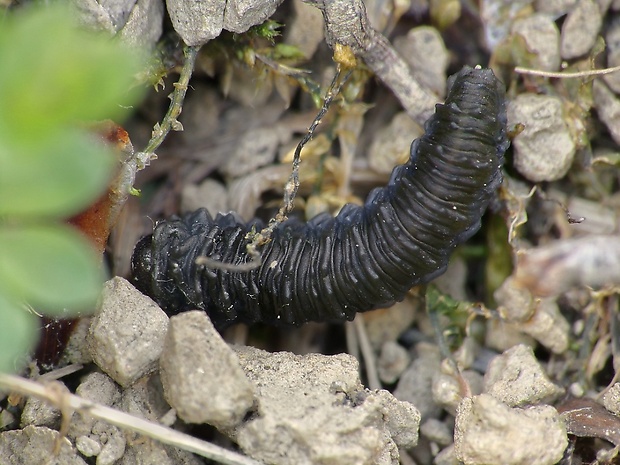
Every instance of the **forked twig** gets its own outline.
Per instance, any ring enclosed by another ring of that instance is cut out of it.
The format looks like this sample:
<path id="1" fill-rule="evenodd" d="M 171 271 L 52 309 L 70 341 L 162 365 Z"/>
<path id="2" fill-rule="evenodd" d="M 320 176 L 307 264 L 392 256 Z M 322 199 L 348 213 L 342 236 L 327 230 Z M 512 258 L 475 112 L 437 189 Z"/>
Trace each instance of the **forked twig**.
<path id="1" fill-rule="evenodd" d="M 206 256 L 199 256 L 196 260 L 196 264 L 205 266 L 209 268 L 240 272 L 246 272 L 260 267 L 262 263 L 259 248 L 270 241 L 273 234 L 279 225 L 288 219 L 288 214 L 294 209 L 294 201 L 300 185 L 299 176 L 299 170 L 301 162 L 301 152 L 304 147 L 312 138 L 316 129 L 328 111 L 334 99 L 340 92 L 344 84 L 351 74 L 352 68 L 339 63 L 333 79 L 328 88 L 321 108 L 304 136 L 297 145 L 293 158 L 291 174 L 284 188 L 283 203 L 274 218 L 270 220 L 269 224 L 259 232 L 252 231 L 245 237 L 250 241 L 246 247 L 250 260 L 242 264 L 224 263 Z"/>

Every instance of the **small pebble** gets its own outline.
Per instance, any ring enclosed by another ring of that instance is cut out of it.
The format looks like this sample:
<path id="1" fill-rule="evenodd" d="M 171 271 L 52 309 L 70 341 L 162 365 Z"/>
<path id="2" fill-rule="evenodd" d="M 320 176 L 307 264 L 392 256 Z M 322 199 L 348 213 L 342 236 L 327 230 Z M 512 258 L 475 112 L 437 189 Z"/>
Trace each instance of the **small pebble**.
<path id="1" fill-rule="evenodd" d="M 575 6 L 578 0 L 535 0 L 535 7 L 536 11 L 543 13 L 550 14 L 553 18 L 557 18 L 566 14 L 572 10 Z"/>
<path id="2" fill-rule="evenodd" d="M 613 15 L 608 25 L 605 34 L 607 61 L 607 67 L 615 67 L 620 65 L 620 15 Z M 605 82 L 616 94 L 620 94 L 620 72 L 606 74 L 603 78 Z"/>
<path id="3" fill-rule="evenodd" d="M 567 16 L 562 26 L 560 51 L 562 58 L 567 60 L 577 58 L 588 53 L 593 46 L 601 29 L 602 23 L 602 15 L 596 2 L 592 0 L 579 0 L 575 8 Z"/>
<path id="4" fill-rule="evenodd" d="M 449 427 L 444 422 L 437 419 L 429 419 L 422 424 L 420 428 L 420 432 L 424 437 L 433 442 L 434 442 L 443 447 L 450 445 L 453 441 L 453 434 Z"/>
<path id="5" fill-rule="evenodd" d="M 519 34 L 525 41 L 528 51 L 536 56 L 532 61 L 528 63 L 528 66 L 538 69 L 549 71 L 556 71 L 559 69 L 561 60 L 560 55 L 560 33 L 555 23 L 548 15 L 542 14 L 535 14 L 513 22 L 512 34 Z"/>
<path id="6" fill-rule="evenodd" d="M 168 324 L 168 317 L 155 303 L 154 301 L 137 290 L 126 279 L 116 277 L 105 283 L 98 306 L 97 312 L 93 318 L 87 339 L 92 357 L 97 365 L 123 387 L 128 386 L 140 378 L 156 370 Z"/>
<path id="7" fill-rule="evenodd" d="M 60 410 L 53 406 L 49 403 L 33 397 L 29 397 L 27 400 L 21 415 L 21 424 L 22 428 L 28 425 L 41 426 L 46 426 L 52 428 L 57 428 L 60 423 L 61 415 Z"/>
<path id="8" fill-rule="evenodd" d="M 552 181 L 562 178 L 568 171 L 572 163 L 576 150 L 576 146 L 568 126 L 565 121 L 562 102 L 560 98 L 552 96 L 525 93 L 519 95 L 508 104 L 508 127 L 512 128 L 519 124 L 524 125 L 524 130 L 513 138 L 514 156 L 514 164 L 516 168 L 524 177 L 533 182 Z"/>
<path id="9" fill-rule="evenodd" d="M 414 122 L 410 116 L 404 112 L 400 112 L 394 116 L 389 125 L 379 130 L 371 143 L 368 152 L 368 164 L 375 172 L 388 174 L 391 173 L 395 166 L 404 163 L 410 158 L 411 140 L 422 135 L 422 130 L 418 124 Z"/>
<path id="10" fill-rule="evenodd" d="M 102 448 L 100 443 L 91 438 L 87 436 L 80 436 L 76 438 L 75 443 L 76 449 L 82 454 L 87 457 L 98 456 L 101 452 Z"/>
<path id="11" fill-rule="evenodd" d="M 603 404 L 606 409 L 611 412 L 619 416 L 620 416 L 620 383 L 616 383 L 603 395 Z"/>
<path id="12" fill-rule="evenodd" d="M 600 80 L 595 80 L 593 83 L 593 91 L 594 105 L 597 110 L 599 118 L 604 123 L 616 144 L 620 144 L 620 101 L 613 92 L 609 89 L 605 83 Z"/>
<path id="13" fill-rule="evenodd" d="M 455 415 L 458 406 L 462 400 L 464 394 L 461 383 L 453 374 L 441 373 L 434 378 L 432 388 L 432 394 L 434 402 L 453 415 Z M 466 370 L 461 373 L 471 393 L 475 395 L 480 394 L 483 389 L 483 377 L 480 373 L 470 370 Z"/>
<path id="14" fill-rule="evenodd" d="M 441 359 L 438 348 L 434 345 L 425 343 L 421 343 L 416 346 L 417 356 L 406 371 L 402 375 L 394 392 L 394 396 L 398 399 L 410 402 L 418 408 L 423 419 L 434 418 L 438 417 L 441 412 L 441 407 L 434 402 L 432 391 L 433 380 L 440 372 L 440 365 Z"/>
<path id="15" fill-rule="evenodd" d="M 395 341 L 388 341 L 383 344 L 377 363 L 379 376 L 382 382 L 389 384 L 394 383 L 402 374 L 409 364 L 410 360 L 409 354 L 407 350 Z"/>
<path id="16" fill-rule="evenodd" d="M 346 354 L 328 356 L 319 354 L 295 355 L 287 352 L 269 353 L 252 347 L 240 346 L 235 348 L 244 371 L 256 387 L 258 414 L 239 426 L 235 433 L 236 440 L 245 453 L 258 460 L 275 465 L 303 464 L 324 465 L 394 464 L 398 462 L 398 447 L 409 448 L 417 444 L 420 415 L 416 408 L 408 402 L 398 402 L 387 390 L 367 391 L 359 380 L 359 365 L 355 358 Z"/>
<path id="17" fill-rule="evenodd" d="M 559 462 L 568 444 L 568 440 L 565 427 L 557 411 L 552 407 L 547 405 L 531 407 L 525 409 L 509 407 L 488 394 L 482 394 L 478 396 L 464 398 L 458 408 L 455 426 L 455 450 L 457 458 L 467 465 L 490 464 L 517 465 L 553 465 Z"/>
<path id="18" fill-rule="evenodd" d="M 564 393 L 563 389 L 552 383 L 538 362 L 531 347 L 518 344 L 492 360 L 486 373 L 484 379 L 485 386 L 484 391 L 507 405 L 511 407 L 536 404 L 543 402 L 551 402 Z"/>
<path id="19" fill-rule="evenodd" d="M 424 86 L 431 90 L 439 96 L 445 95 L 446 87 L 446 74 L 447 68 L 450 62 L 450 54 L 446 48 L 442 37 L 438 30 L 430 26 L 420 26 L 411 29 L 406 36 L 401 36 L 395 39 L 394 46 L 408 64 L 415 78 Z"/>
<path id="20" fill-rule="evenodd" d="M 174 316 L 170 320 L 170 327 L 164 342 L 160 363 L 160 375 L 166 401 L 177 411 L 179 418 L 189 423 L 207 423 L 222 429 L 234 427 L 241 421 L 254 402 L 254 388 L 242 370 L 236 355 L 216 331 L 206 313 L 202 311 L 187 311 Z"/>
<path id="21" fill-rule="evenodd" d="M 229 211 L 228 202 L 228 192 L 225 186 L 221 183 L 211 178 L 208 178 L 199 185 L 193 184 L 189 184 L 184 187 L 181 194 L 181 211 L 186 212 L 193 211 L 205 207 L 213 218 L 219 213 L 225 213 Z"/>
<path id="22" fill-rule="evenodd" d="M 7 465 L 30 465 L 38 464 L 61 465 L 87 465 L 67 438 L 59 438 L 59 432 L 45 427 L 39 427 L 30 425 L 22 430 L 13 430 L 0 433 L 0 464 Z M 52 456 L 53 450 L 57 450 L 56 454 Z"/>

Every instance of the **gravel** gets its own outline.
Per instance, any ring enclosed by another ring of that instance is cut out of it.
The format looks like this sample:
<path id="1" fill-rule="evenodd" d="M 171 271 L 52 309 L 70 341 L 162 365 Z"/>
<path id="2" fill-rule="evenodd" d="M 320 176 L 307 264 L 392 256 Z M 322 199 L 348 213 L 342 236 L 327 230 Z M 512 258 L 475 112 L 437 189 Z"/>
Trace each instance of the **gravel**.
<path id="1" fill-rule="evenodd" d="M 455 430 L 455 447 L 456 457 L 466 465 L 499 463 L 507 465 L 554 465 L 561 459 L 568 442 L 565 428 L 557 411 L 552 406 L 537 406 L 525 408 L 511 408 L 488 394 L 482 394 L 478 396 L 464 398 L 457 412 Z M 510 444 L 506 445 L 506 438 L 510 438 Z"/>
<path id="2" fill-rule="evenodd" d="M 168 317 L 152 300 L 135 289 L 129 282 L 116 276 L 105 284 L 96 313 L 92 321 L 88 336 L 88 342 L 94 362 L 106 373 L 122 386 L 129 386 L 140 378 L 156 370 L 167 329 Z"/>
<path id="3" fill-rule="evenodd" d="M 516 168 L 524 177 L 533 182 L 550 181 L 562 178 L 568 171 L 572 163 L 576 150 L 576 146 L 569 128 L 564 119 L 564 112 L 562 100 L 558 97 L 525 93 L 519 95 L 508 103 L 508 127 L 513 127 L 521 123 L 524 127 L 523 131 L 515 136 L 512 142 L 514 149 L 514 164 Z"/>
<path id="4" fill-rule="evenodd" d="M 190 311 L 175 316 L 170 319 L 170 326 L 165 340 L 160 363 L 160 374 L 166 400 L 176 411 L 180 418 L 189 423 L 208 423 L 222 429 L 232 428 L 239 424 L 254 402 L 254 388 L 244 374 L 236 355 L 222 339 L 204 312 L 198 311 Z"/>
<path id="5" fill-rule="evenodd" d="M 366 391 L 359 379 L 357 359 L 345 354 L 327 356 L 316 354 L 298 356 L 288 353 L 270 353 L 250 347 L 235 347 L 241 363 L 246 374 L 255 386 L 258 405 L 256 416 L 237 428 L 235 437 L 242 449 L 251 456 L 267 463 L 280 464 L 331 464 L 336 460 L 340 464 L 398 464 L 398 447 L 412 447 L 417 443 L 420 414 L 414 406 L 407 402 L 399 402 L 387 391 Z"/>
<path id="6" fill-rule="evenodd" d="M 550 381 L 535 357 L 531 347 L 523 345 L 518 345 L 513 347 L 494 359 L 489 366 L 484 379 L 484 391 L 510 407 L 529 405 L 540 403 L 549 403 L 555 400 L 564 393 L 564 390 Z"/>

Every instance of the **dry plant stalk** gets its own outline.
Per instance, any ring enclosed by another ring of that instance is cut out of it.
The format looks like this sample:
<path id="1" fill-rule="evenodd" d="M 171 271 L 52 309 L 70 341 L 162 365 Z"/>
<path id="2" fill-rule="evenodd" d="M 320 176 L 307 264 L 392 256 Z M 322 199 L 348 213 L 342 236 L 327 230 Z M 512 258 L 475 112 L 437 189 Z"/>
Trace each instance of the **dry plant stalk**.
<path id="1" fill-rule="evenodd" d="M 67 414 L 76 411 L 100 419 L 125 430 L 129 430 L 207 458 L 223 464 L 232 465 L 260 465 L 255 460 L 164 426 L 82 398 L 69 392 L 62 384 L 55 382 L 43 384 L 13 375 L 0 373 L 0 389 L 36 397 L 50 403 L 61 410 L 66 419 L 71 418 Z"/>

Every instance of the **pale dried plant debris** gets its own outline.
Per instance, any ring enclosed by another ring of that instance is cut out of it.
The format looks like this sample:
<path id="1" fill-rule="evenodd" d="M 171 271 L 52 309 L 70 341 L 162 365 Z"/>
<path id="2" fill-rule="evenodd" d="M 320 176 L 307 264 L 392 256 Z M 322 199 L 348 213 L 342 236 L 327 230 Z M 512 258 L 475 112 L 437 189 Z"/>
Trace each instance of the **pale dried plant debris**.
<path id="1" fill-rule="evenodd" d="M 603 286 L 612 286 L 620 284 L 620 237 L 613 235 L 608 236 L 592 236 L 563 240 L 556 243 L 521 252 L 518 256 L 518 261 L 515 273 L 516 286 L 527 288 L 534 294 L 540 296 L 556 296 L 572 288 L 584 286 L 599 288 Z"/>

